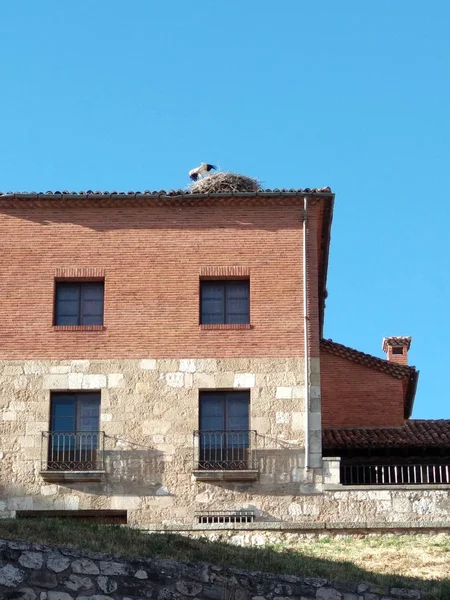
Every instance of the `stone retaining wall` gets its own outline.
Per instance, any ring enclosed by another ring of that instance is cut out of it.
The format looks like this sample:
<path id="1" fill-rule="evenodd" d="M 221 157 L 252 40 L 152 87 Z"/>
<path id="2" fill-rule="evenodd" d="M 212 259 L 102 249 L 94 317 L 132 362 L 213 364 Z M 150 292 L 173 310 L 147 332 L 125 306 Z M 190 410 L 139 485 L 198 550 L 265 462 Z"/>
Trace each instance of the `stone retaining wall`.
<path id="1" fill-rule="evenodd" d="M 143 600 L 149 598 L 156 600 L 276 600 L 418 600 L 422 597 L 419 591 L 375 586 L 363 583 L 358 584 L 333 582 L 320 578 L 252 573 L 242 570 L 202 564 L 197 565 L 177 563 L 159 559 L 148 560 L 126 559 L 95 553 L 58 549 L 37 545 L 0 540 L 0 597 L 9 600 Z"/>

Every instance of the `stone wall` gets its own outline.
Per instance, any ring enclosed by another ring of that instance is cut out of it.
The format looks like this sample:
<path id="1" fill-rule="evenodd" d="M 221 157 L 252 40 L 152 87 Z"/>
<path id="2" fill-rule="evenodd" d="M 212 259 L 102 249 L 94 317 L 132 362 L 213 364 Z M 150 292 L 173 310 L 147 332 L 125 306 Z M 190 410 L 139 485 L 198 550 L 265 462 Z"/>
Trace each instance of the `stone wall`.
<path id="1" fill-rule="evenodd" d="M 360 527 L 399 523 L 411 527 L 425 523 L 438 526 L 450 513 L 449 486 L 398 486 L 394 488 L 353 488 L 339 485 L 339 462 L 332 458 L 321 460 L 320 396 L 318 360 L 312 360 L 312 387 L 310 426 L 312 471 L 304 470 L 304 398 L 303 363 L 300 359 L 151 359 L 120 361 L 0 361 L 0 433 L 1 437 L 0 484 L 0 517 L 14 517 L 17 510 L 126 510 L 129 524 L 143 527 L 192 528 L 197 524 L 196 514 L 211 511 L 253 510 L 259 528 L 275 526 L 287 528 L 293 523 L 302 528 L 332 527 L 336 524 Z M 257 481 L 200 481 L 194 474 L 193 430 L 198 429 L 198 394 L 204 389 L 248 389 L 250 393 L 250 427 L 258 432 L 256 453 L 259 471 Z M 100 481 L 50 481 L 41 470 L 41 460 L 46 458 L 46 445 L 42 446 L 42 432 L 49 429 L 51 391 L 97 390 L 101 392 L 101 429 L 105 431 L 105 472 Z"/>
<path id="2" fill-rule="evenodd" d="M 321 441 L 319 369 L 318 358 L 312 361 L 312 394 L 310 419 L 311 463 L 317 468 L 306 474 L 304 467 L 304 402 L 303 359 L 154 359 L 111 361 L 1 361 L 0 366 L 0 422 L 2 442 L 0 468 L 0 516 L 14 516 L 16 510 L 56 509 L 61 510 L 128 510 L 128 523 L 193 523 L 195 511 L 239 509 L 257 505 L 258 514 L 266 518 L 279 520 L 290 514 L 288 510 L 292 497 L 300 493 L 317 493 L 321 488 Z M 250 393 L 250 428 L 257 430 L 257 456 L 260 476 L 256 482 L 204 483 L 193 477 L 194 462 L 193 431 L 198 429 L 199 389 L 248 389 Z M 49 430 L 51 391 L 72 391 L 97 390 L 101 392 L 100 429 L 105 431 L 105 474 L 103 480 L 83 482 L 45 481 L 40 460 L 46 460 L 46 445 L 42 446 L 42 432 Z"/>
<path id="3" fill-rule="evenodd" d="M 0 540 L 0 596 L 6 600 L 140 600 L 147 598 L 158 600 L 188 600 L 195 598 L 202 600 L 315 600 L 420 600 L 420 591 L 369 585 L 364 583 L 341 583 L 313 577 L 257 573 L 205 564 L 189 565 L 160 559 L 146 560 L 135 560 L 95 553 L 74 551 Z"/>

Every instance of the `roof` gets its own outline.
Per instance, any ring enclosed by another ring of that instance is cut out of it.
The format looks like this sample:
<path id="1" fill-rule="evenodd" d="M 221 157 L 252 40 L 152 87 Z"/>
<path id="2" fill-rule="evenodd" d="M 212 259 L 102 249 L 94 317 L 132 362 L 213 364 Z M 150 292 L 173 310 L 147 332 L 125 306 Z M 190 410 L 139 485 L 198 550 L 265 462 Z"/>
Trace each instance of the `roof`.
<path id="1" fill-rule="evenodd" d="M 330 339 L 321 339 L 321 350 L 326 352 L 332 354 L 377 370 L 388 374 L 399 379 L 403 379 L 408 377 L 416 371 L 415 367 L 403 365 L 365 353 L 344 345 L 337 343 Z"/>
<path id="2" fill-rule="evenodd" d="M 19 199 L 34 198 L 46 196 L 56 197 L 67 196 L 76 196 L 85 198 L 92 197 L 109 197 L 113 196 L 132 197 L 141 196 L 172 197 L 177 196 L 181 197 L 192 196 L 206 197 L 204 196 L 220 197 L 243 196 L 264 196 L 269 194 L 274 195 L 281 196 L 317 195 L 325 196 L 329 197 L 334 195 L 329 187 L 324 188 L 284 189 L 268 189 L 252 192 L 230 193 L 231 192 L 222 193 L 206 194 L 193 191 L 180 189 L 176 190 L 171 189 L 167 191 L 163 190 L 156 191 L 144 190 L 143 192 L 139 191 L 98 191 L 89 190 L 76 192 L 67 190 L 59 191 L 36 192 L 34 191 L 14 192 L 10 191 L 6 192 L 0 192 L 0 197 Z"/>
<path id="3" fill-rule="evenodd" d="M 407 420 L 403 426 L 387 428 L 325 428 L 322 433 L 323 450 L 332 450 L 374 448 L 436 447 L 450 447 L 450 420 Z"/>
<path id="4" fill-rule="evenodd" d="M 404 412 L 404 416 L 407 420 L 411 415 L 418 381 L 419 373 L 414 366 L 403 365 L 365 353 L 344 345 L 337 343 L 330 339 L 321 339 L 321 351 L 340 357 L 387 374 L 391 376 L 405 381 Z"/>

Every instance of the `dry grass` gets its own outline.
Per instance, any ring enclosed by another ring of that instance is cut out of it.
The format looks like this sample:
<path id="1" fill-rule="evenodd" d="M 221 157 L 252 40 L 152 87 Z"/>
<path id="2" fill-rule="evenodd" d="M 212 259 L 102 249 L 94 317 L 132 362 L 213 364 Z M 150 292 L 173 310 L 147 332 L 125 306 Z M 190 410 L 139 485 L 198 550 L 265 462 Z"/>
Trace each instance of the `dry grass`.
<path id="1" fill-rule="evenodd" d="M 58 546 L 66 546 L 127 556 L 167 558 L 184 562 L 206 562 L 243 568 L 250 570 L 322 577 L 333 580 L 422 589 L 424 598 L 428 600 L 450 600 L 450 537 L 446 535 L 386 535 L 351 537 L 327 537 L 260 547 L 240 547 L 222 542 L 213 542 L 202 539 L 192 539 L 177 535 L 165 534 L 148 534 L 125 527 L 73 522 L 68 520 L 51 519 L 0 520 L 0 538 L 20 540 Z"/>
<path id="2" fill-rule="evenodd" d="M 244 175 L 228 172 L 219 172 L 205 177 L 191 184 L 188 188 L 192 193 L 204 194 L 213 193 L 227 193 L 250 192 L 255 192 L 261 190 L 261 184 L 257 179 Z"/>

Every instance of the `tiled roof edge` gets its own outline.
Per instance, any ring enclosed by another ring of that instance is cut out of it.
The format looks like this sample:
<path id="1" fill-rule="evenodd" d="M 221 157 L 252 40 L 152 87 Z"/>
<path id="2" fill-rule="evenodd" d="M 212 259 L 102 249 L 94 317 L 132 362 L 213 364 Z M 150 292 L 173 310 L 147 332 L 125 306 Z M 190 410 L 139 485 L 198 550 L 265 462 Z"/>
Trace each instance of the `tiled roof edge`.
<path id="1" fill-rule="evenodd" d="M 399 448 L 409 446 L 414 447 L 450 447 L 450 420 L 446 419 L 438 420 L 407 420 L 402 426 L 386 427 L 325 427 L 322 431 L 323 446 L 325 450 L 330 450 L 386 447 Z"/>
<path id="2" fill-rule="evenodd" d="M 92 190 L 76 192 L 63 191 L 33 192 L 0 192 L 0 199 L 7 198 L 20 199 L 37 198 L 41 199 L 48 198 L 59 198 L 63 197 L 74 198 L 87 198 L 98 197 L 102 198 L 119 197 L 153 197 L 157 198 L 170 197 L 187 197 L 191 198 L 228 197 L 285 196 L 290 196 L 309 195 L 317 197 L 334 197 L 334 194 L 328 186 L 324 188 L 286 189 L 272 189 L 260 190 L 256 192 L 244 192 L 202 193 L 197 193 L 184 190 L 166 190 L 155 191 L 145 190 L 144 192 L 136 191 L 120 192 L 112 191 L 101 192 Z"/>

